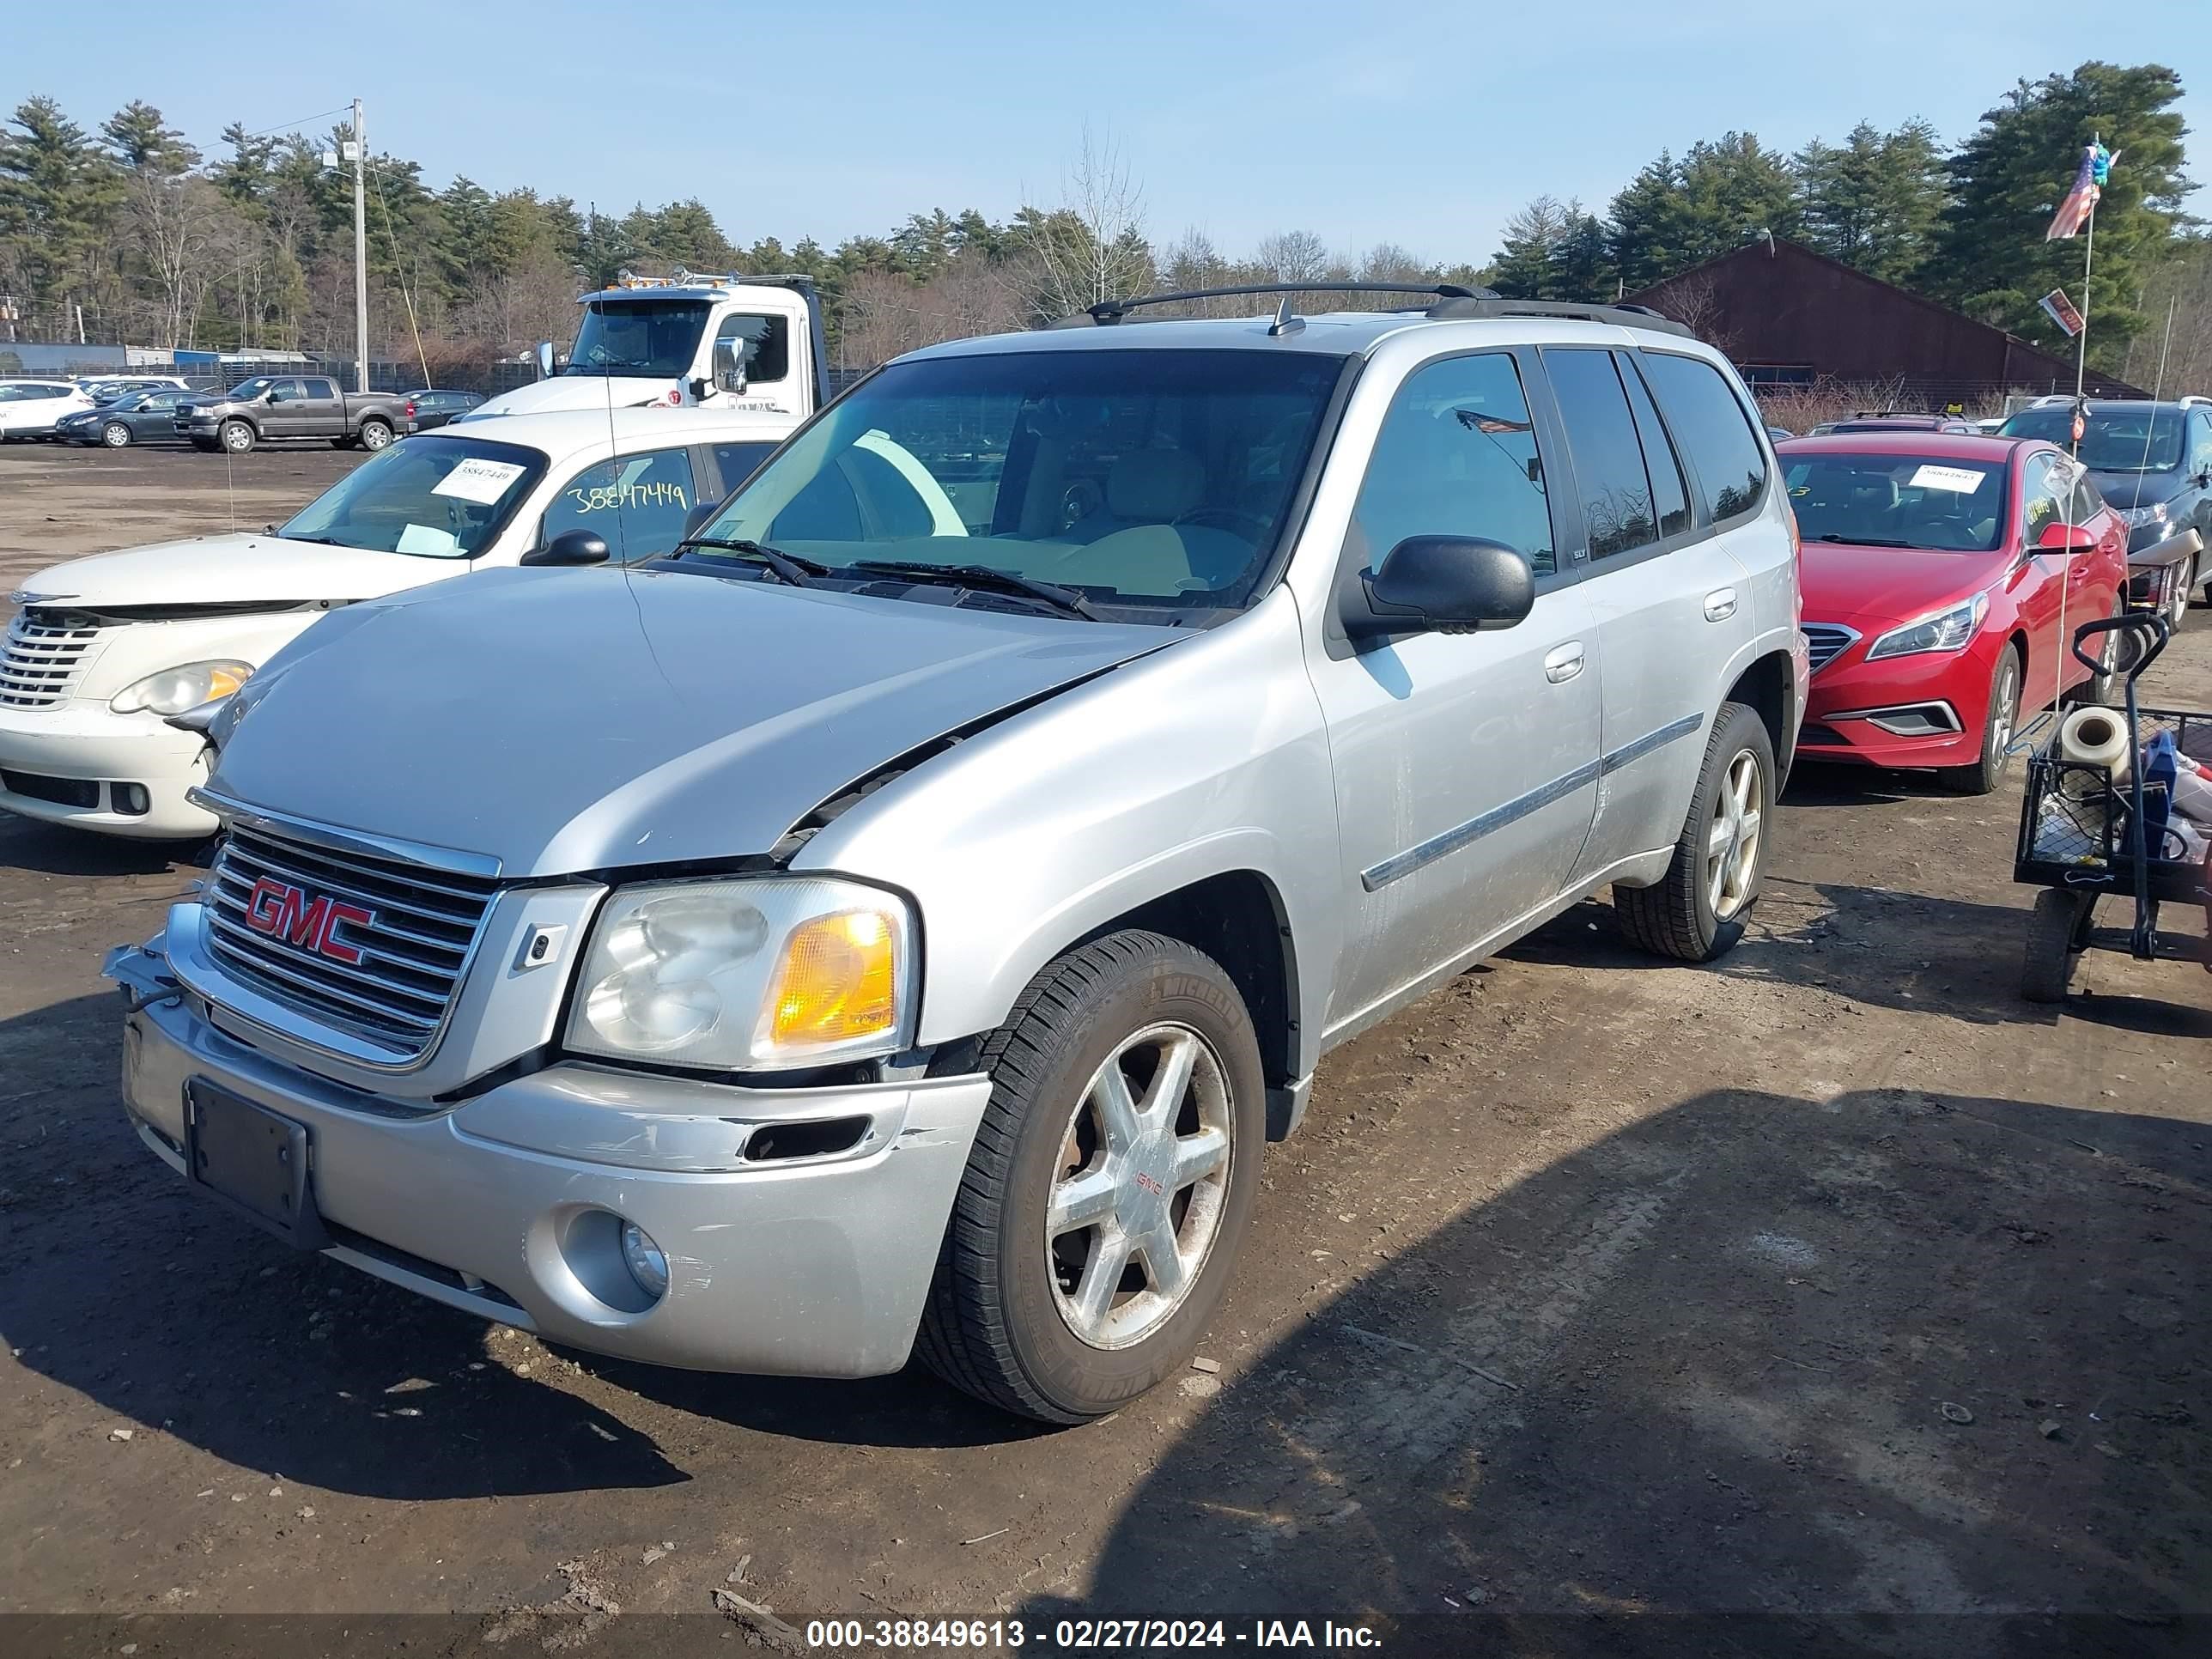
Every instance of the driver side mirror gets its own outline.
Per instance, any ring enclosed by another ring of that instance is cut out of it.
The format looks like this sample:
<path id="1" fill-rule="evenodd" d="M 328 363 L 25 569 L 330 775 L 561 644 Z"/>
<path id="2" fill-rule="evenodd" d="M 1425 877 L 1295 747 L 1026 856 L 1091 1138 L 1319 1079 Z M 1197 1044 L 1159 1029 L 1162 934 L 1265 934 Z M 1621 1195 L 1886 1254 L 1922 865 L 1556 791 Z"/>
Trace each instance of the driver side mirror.
<path id="1" fill-rule="evenodd" d="M 1345 621 L 1347 636 L 1356 639 L 1425 632 L 1461 634 L 1511 627 L 1528 616 L 1534 600 L 1534 574 L 1528 559 L 1518 550 L 1497 542 L 1464 537 L 1414 536 L 1399 542 L 1372 574 L 1361 576 L 1364 606 L 1355 599 Z"/>
<path id="2" fill-rule="evenodd" d="M 555 349 L 551 341 L 540 341 L 536 347 L 533 356 L 539 379 L 552 377 L 555 370 Z"/>
<path id="3" fill-rule="evenodd" d="M 262 395 L 260 401 L 267 404 L 275 404 L 283 400 L 283 395 L 280 388 L 271 388 Z"/>
<path id="4" fill-rule="evenodd" d="M 524 552 L 518 562 L 524 566 L 588 566 L 606 563 L 611 555 L 605 540 L 592 531 L 575 527 L 558 534 L 543 546 Z"/>
<path id="5" fill-rule="evenodd" d="M 695 504 L 687 514 L 683 524 L 682 538 L 688 540 L 698 534 L 714 518 L 719 511 L 722 503 L 720 500 L 702 501 Z"/>
<path id="6" fill-rule="evenodd" d="M 744 393 L 747 388 L 748 380 L 743 356 L 744 342 L 734 338 L 719 338 L 714 342 L 713 356 L 715 383 L 721 390 L 736 395 Z"/>
<path id="7" fill-rule="evenodd" d="M 2095 550 L 2097 544 L 2096 538 L 2083 526 L 2069 526 L 2062 521 L 2055 520 L 2045 525 L 2036 538 L 2036 550 L 2059 554 L 2069 556 Z"/>

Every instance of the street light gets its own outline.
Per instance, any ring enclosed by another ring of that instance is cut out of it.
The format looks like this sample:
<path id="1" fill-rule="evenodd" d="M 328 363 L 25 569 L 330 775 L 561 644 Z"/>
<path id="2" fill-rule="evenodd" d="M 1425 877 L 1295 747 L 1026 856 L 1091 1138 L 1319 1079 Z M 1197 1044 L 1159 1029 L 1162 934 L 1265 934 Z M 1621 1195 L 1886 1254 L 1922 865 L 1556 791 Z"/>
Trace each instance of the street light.
<path id="1" fill-rule="evenodd" d="M 364 393 L 369 391 L 367 345 L 367 289 L 364 179 L 365 158 L 365 126 L 362 100 L 352 100 L 352 137 L 335 150 L 323 150 L 321 159 L 325 168 L 335 170 L 344 162 L 350 162 L 353 169 L 355 240 L 356 243 L 356 391 Z"/>

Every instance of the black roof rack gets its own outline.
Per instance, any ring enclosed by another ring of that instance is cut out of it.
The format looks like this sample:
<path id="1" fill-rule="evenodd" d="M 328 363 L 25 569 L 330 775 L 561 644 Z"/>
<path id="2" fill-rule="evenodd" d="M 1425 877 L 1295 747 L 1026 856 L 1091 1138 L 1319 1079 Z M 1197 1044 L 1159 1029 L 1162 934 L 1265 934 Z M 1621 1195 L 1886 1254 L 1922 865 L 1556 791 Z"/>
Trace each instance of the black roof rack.
<path id="1" fill-rule="evenodd" d="M 1208 299 L 1265 295 L 1291 295 L 1310 293 L 1389 293 L 1447 300 L 1476 300 L 1495 296 L 1492 290 L 1447 283 L 1425 284 L 1352 282 L 1293 282 L 1288 281 L 1149 295 L 1122 300 L 1104 300 L 1078 313 L 1060 319 L 1050 326 L 1110 325 L 1121 320 L 1127 313 L 1138 308 Z"/>
<path id="2" fill-rule="evenodd" d="M 1491 297 L 1447 298 L 1428 309 L 1427 317 L 1437 320 L 1516 318 L 1553 318 L 1613 324 L 1617 325 L 1660 331 L 1695 339 L 1693 330 L 1646 306 L 1626 303 L 1612 305 L 1505 299 Z"/>

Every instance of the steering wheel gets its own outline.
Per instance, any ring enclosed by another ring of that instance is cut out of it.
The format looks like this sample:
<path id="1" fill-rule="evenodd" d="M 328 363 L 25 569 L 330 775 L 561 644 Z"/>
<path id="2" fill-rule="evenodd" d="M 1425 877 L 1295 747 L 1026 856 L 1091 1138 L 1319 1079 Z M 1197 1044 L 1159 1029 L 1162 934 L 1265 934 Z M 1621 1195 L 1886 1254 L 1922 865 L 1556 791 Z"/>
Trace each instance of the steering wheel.
<path id="1" fill-rule="evenodd" d="M 1200 506 L 1179 515 L 1172 521 L 1176 526 L 1209 527 L 1236 534 L 1255 545 L 1267 538 L 1273 526 L 1271 520 L 1262 515 L 1241 509 L 1215 506 Z"/>

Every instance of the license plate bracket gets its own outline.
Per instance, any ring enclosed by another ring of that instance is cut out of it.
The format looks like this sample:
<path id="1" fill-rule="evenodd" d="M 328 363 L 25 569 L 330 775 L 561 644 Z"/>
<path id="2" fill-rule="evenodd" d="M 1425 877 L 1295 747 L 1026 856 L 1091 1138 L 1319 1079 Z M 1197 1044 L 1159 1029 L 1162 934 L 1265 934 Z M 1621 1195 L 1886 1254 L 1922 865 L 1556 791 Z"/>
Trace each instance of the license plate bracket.
<path id="1" fill-rule="evenodd" d="M 314 1201 L 310 1172 L 310 1138 L 307 1126 L 198 1078 L 186 1085 L 185 1152 L 189 1177 L 201 1190 L 297 1249 L 319 1251 L 330 1243 Z"/>

